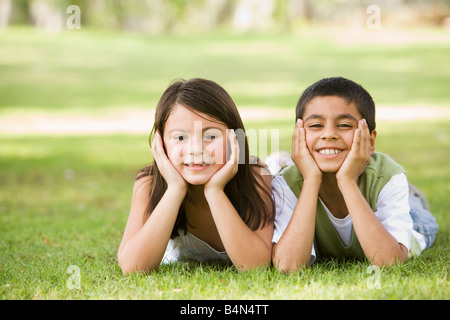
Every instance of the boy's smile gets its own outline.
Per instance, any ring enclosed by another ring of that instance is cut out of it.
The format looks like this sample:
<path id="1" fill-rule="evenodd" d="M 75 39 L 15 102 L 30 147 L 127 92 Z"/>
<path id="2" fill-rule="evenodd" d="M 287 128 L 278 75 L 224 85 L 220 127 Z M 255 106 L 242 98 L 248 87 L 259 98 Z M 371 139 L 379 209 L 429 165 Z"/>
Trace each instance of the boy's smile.
<path id="1" fill-rule="evenodd" d="M 354 132 L 358 127 L 358 122 L 362 117 L 354 103 L 349 103 L 343 98 L 336 96 L 317 96 L 310 101 L 306 107 L 303 116 L 304 126 L 306 134 L 306 143 L 311 154 L 322 172 L 327 173 L 336 173 L 339 169 L 351 150 L 354 136 Z"/>

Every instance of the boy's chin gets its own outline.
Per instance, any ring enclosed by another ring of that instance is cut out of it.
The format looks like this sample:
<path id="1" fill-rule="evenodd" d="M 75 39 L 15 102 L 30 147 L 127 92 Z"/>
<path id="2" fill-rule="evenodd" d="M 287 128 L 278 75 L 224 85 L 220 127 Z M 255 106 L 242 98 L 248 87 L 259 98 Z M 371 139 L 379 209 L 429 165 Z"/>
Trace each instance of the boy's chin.
<path id="1" fill-rule="evenodd" d="M 328 174 L 336 174 L 338 171 L 340 167 L 341 166 L 319 166 L 319 169 L 323 172 L 321 173 Z"/>

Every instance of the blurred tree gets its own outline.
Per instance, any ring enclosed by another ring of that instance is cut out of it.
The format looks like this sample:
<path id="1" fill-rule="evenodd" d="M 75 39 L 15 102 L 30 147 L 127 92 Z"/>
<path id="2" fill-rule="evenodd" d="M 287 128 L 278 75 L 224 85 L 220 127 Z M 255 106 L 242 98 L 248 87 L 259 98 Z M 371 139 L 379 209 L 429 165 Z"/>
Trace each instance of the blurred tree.
<path id="1" fill-rule="evenodd" d="M 222 28 L 228 28 L 241 31 L 268 30 L 295 30 L 312 21 L 322 23 L 361 24 L 366 19 L 366 10 L 369 5 L 376 5 L 380 7 L 384 23 L 403 25 L 418 23 L 440 25 L 449 20 L 450 14 L 450 0 L 378 0 L 374 1 L 364 0 L 286 0 L 13 0 L 0 0 L 0 29 L 10 24 L 29 24 L 51 31 L 57 31 L 64 27 L 67 15 L 66 10 L 69 5 L 78 5 L 81 10 L 81 25 L 85 27 L 113 30 L 126 30 L 144 32 L 154 34 L 169 32 L 211 31 Z"/>

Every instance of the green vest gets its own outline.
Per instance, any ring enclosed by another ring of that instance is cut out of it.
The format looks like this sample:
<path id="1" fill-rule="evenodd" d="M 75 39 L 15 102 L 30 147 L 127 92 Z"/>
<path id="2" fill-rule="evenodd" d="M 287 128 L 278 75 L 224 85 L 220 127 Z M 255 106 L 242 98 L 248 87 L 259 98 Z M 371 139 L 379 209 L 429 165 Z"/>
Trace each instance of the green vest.
<path id="1" fill-rule="evenodd" d="M 342 242 L 339 235 L 335 229 L 319 199 L 317 199 L 317 203 L 314 242 L 317 258 L 332 257 L 359 258 L 364 258 L 365 256 L 353 228 L 352 229 L 352 234 L 350 246 L 346 247 Z M 394 175 L 405 172 L 403 168 L 388 156 L 382 153 L 374 152 L 371 157 L 371 161 L 360 177 L 359 182 L 359 189 L 374 212 L 376 211 L 377 198 L 380 192 L 385 185 Z M 294 163 L 281 172 L 281 174 L 294 194 L 299 198 L 303 183 L 303 178 Z"/>

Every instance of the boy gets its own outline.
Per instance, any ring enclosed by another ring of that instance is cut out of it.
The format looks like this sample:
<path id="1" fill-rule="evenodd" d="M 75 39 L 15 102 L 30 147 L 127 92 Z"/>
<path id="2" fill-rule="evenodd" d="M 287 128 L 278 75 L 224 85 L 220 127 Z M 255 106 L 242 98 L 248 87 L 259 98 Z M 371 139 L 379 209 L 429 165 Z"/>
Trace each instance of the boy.
<path id="1" fill-rule="evenodd" d="M 423 228 L 430 232 L 419 233 L 413 229 L 413 222 L 410 213 L 409 185 L 403 168 L 386 155 L 374 151 L 376 135 L 375 124 L 375 105 L 369 93 L 359 85 L 347 79 L 336 77 L 320 80 L 305 90 L 296 107 L 296 124 L 292 140 L 292 159 L 294 163 L 282 171 L 272 182 L 277 210 L 273 240 L 273 265 L 284 271 L 295 271 L 314 262 L 317 257 L 330 257 L 367 258 L 373 264 L 380 266 L 392 265 L 406 260 L 409 251 L 416 255 L 433 243 L 437 227 L 434 217 L 424 209 L 414 210 L 432 221 Z"/>

